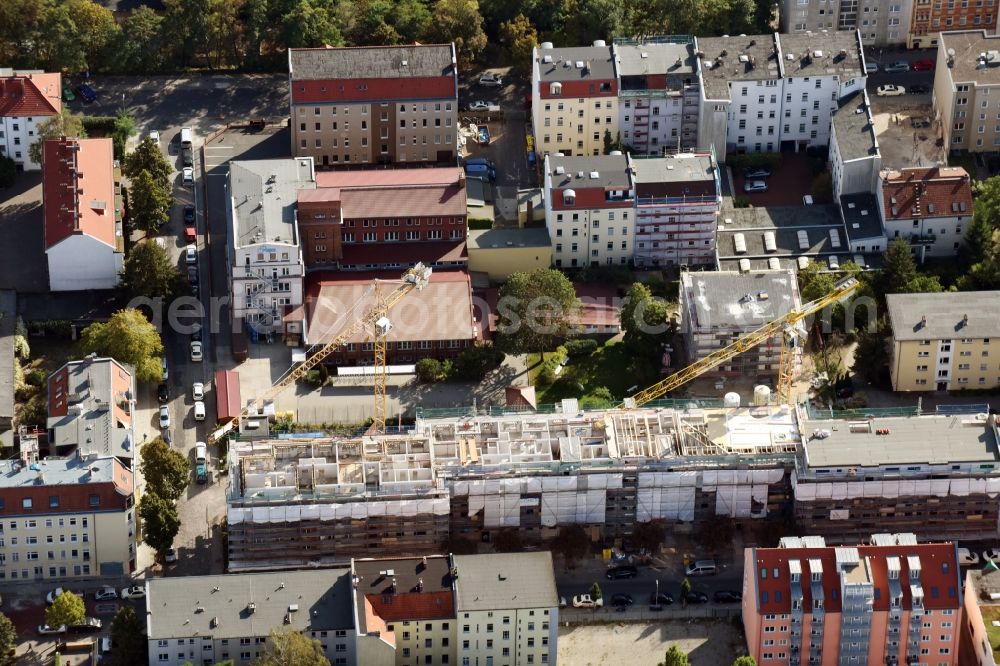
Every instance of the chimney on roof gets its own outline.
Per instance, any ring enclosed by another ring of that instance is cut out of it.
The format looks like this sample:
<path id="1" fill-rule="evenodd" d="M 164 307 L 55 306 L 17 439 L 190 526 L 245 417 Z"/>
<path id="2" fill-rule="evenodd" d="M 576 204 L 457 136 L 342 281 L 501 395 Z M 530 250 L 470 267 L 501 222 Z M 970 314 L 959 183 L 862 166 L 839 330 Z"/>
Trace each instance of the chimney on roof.
<path id="1" fill-rule="evenodd" d="M 962 325 L 963 327 L 967 327 L 969 322 L 969 318 L 968 314 L 964 314 L 966 315 L 963 315 Z"/>
<path id="2" fill-rule="evenodd" d="M 926 315 L 921 316 L 920 328 L 922 328 L 926 327 L 927 323 L 927 319 Z"/>

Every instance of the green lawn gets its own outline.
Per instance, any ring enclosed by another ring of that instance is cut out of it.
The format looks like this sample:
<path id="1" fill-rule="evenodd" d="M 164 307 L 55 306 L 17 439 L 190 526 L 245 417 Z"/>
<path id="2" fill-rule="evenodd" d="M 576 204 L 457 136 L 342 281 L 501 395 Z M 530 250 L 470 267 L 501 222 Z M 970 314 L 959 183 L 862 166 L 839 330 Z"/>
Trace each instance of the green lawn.
<path id="1" fill-rule="evenodd" d="M 984 623 L 990 644 L 993 650 L 994 660 L 1000 659 L 1000 627 L 993 625 L 993 621 L 1000 621 L 1000 606 L 981 606 L 980 609 L 982 613 Z"/>
<path id="2" fill-rule="evenodd" d="M 659 378 L 658 369 L 645 365 L 639 368 L 633 367 L 631 355 L 621 342 L 610 342 L 588 357 L 571 358 L 554 383 L 550 387 L 536 389 L 538 402 L 542 404 L 557 402 L 565 398 L 580 398 L 591 393 L 598 387 L 606 387 L 615 399 L 620 400 L 639 389 L 627 390 L 636 384 L 641 389 Z M 530 381 L 534 384 L 540 367 L 538 354 L 529 354 L 528 359 Z"/>

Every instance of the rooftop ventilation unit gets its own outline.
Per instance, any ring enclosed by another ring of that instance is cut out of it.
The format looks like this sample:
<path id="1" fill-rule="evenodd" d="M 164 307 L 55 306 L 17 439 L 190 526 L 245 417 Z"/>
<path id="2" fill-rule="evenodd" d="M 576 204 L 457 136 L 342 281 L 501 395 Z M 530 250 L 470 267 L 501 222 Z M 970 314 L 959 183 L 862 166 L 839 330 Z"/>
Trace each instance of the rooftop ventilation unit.
<path id="1" fill-rule="evenodd" d="M 550 64 L 554 61 L 553 60 L 551 55 L 544 55 L 541 61 L 545 64 Z"/>
<path id="2" fill-rule="evenodd" d="M 578 69 L 583 69 L 584 67 L 584 62 L 582 61 L 576 61 L 575 63 L 575 67 Z"/>
<path id="3" fill-rule="evenodd" d="M 799 244 L 800 250 L 807 250 L 810 246 L 808 236 L 808 232 L 805 230 L 799 230 L 797 233 L 798 242 Z"/>
<path id="4" fill-rule="evenodd" d="M 839 233 L 837 229 L 830 229 L 829 234 L 832 247 L 836 249 L 841 247 Z"/>
<path id="5" fill-rule="evenodd" d="M 812 57 L 817 58 L 822 58 L 823 56 L 823 51 L 819 50 L 814 50 L 812 53 Z"/>
<path id="6" fill-rule="evenodd" d="M 747 251 L 745 237 L 743 233 L 738 233 L 733 236 L 734 244 L 734 249 L 735 253 L 740 254 L 745 254 Z"/>
<path id="7" fill-rule="evenodd" d="M 766 252 L 777 252 L 776 244 L 775 235 L 773 231 L 769 231 L 763 233 L 763 239 L 764 247 Z"/>

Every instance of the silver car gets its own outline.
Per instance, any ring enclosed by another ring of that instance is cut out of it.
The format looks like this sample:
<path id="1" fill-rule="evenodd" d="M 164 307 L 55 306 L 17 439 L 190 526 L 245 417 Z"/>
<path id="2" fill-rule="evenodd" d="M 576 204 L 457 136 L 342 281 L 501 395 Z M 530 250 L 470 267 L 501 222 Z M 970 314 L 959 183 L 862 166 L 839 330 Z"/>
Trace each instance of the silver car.
<path id="1" fill-rule="evenodd" d="M 768 192 L 768 187 L 765 181 L 761 180 L 756 180 L 754 181 L 749 181 L 744 184 L 744 191 L 748 193 Z"/>

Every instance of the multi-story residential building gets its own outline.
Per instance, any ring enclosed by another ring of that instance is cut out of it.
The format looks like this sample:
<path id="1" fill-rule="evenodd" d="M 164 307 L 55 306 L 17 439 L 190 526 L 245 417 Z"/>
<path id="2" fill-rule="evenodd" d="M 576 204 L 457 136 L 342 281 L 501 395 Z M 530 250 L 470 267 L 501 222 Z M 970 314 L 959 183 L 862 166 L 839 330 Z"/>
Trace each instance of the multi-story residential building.
<path id="1" fill-rule="evenodd" d="M 317 173 L 315 189 L 303 189 L 298 192 L 298 222 L 306 270 L 397 270 L 419 261 L 434 268 L 465 268 L 468 262 L 466 239 L 468 207 L 465 176 L 462 168 L 403 169 L 368 171 L 330 171 Z"/>
<path id="2" fill-rule="evenodd" d="M 682 272 L 679 287 L 679 299 L 683 334 L 689 362 L 694 362 L 728 345 L 739 337 L 802 306 L 794 271 L 787 269 L 775 271 L 733 272 L 718 271 Z M 770 339 L 717 368 L 713 373 L 720 376 L 777 376 L 783 333 L 779 332 Z"/>
<path id="3" fill-rule="evenodd" d="M 619 132 L 622 143 L 634 153 L 662 154 L 664 150 L 676 151 L 694 149 L 697 142 L 699 91 L 697 67 L 693 44 L 689 37 L 675 42 L 654 40 L 640 41 L 616 40 L 613 50 L 620 79 L 618 116 L 620 120 Z"/>
<path id="4" fill-rule="evenodd" d="M 71 291 L 111 289 L 118 285 L 124 258 L 124 240 L 122 228 L 122 206 L 120 190 L 120 171 L 114 158 L 112 139 L 64 139 L 44 141 L 43 150 L 44 247 L 48 261 L 49 286 L 51 291 Z"/>
<path id="5" fill-rule="evenodd" d="M 995 312 L 1000 298 L 998 290 L 977 292 L 901 294 L 888 294 L 887 301 L 892 332 L 892 354 L 890 369 L 893 389 L 897 391 L 917 391 L 977 389 L 989 389 L 1000 385 L 1000 353 L 994 349 L 1000 319 Z"/>
<path id="6" fill-rule="evenodd" d="M 928 257 L 951 257 L 956 255 L 963 241 L 963 228 L 972 221 L 973 209 L 970 177 L 962 167 L 917 167 L 898 171 L 886 170 L 880 174 L 877 200 L 888 239 L 902 238 L 907 239 L 916 258 L 921 263 Z"/>
<path id="7" fill-rule="evenodd" d="M 457 63 L 453 44 L 427 45 L 407 45 L 333 48 L 289 49 L 289 80 L 293 155 L 313 158 L 318 165 L 326 167 L 400 163 L 453 163 L 457 155 L 458 103 Z"/>
<path id="8" fill-rule="evenodd" d="M 0 462 L 0 507 L 0 533 L 4 542 L 0 558 L 0 581 L 45 580 L 105 576 L 119 578 L 135 571 L 135 532 L 136 528 L 133 474 L 131 469 L 113 455 L 86 454 L 82 449 L 65 458 L 47 457 L 39 459 L 36 451 L 28 448 L 21 458 Z"/>
<path id="9" fill-rule="evenodd" d="M 829 0 L 783 0 L 780 4 L 780 25 L 782 33 L 818 33 L 837 30 L 842 31 L 858 31 L 865 47 L 882 47 L 906 44 L 915 0 L 842 0 L 834 3 Z"/>
<path id="10" fill-rule="evenodd" d="M 231 286 L 233 327 L 234 334 L 248 325 L 262 331 L 280 331 L 285 311 L 296 311 L 303 302 L 303 273 L 302 247 L 297 226 L 296 198 L 299 191 L 316 188 L 312 157 L 275 160 L 237 161 L 229 163 L 229 199 L 227 209 L 229 234 L 228 269 Z"/>
<path id="11" fill-rule="evenodd" d="M 357 666 L 354 610 L 350 600 L 352 594 L 351 571 L 346 568 L 303 571 L 161 578 L 149 578 L 146 583 L 146 619 L 149 666 L 181 666 L 186 663 L 213 664 L 231 660 L 236 666 L 248 666 L 265 652 L 269 635 L 272 631 L 294 630 L 320 642 L 326 657 L 332 666 Z"/>
<path id="12" fill-rule="evenodd" d="M 426 286 L 422 290 L 412 292 L 388 314 L 393 327 L 386 335 L 386 360 L 389 365 L 410 365 L 423 358 L 447 359 L 457 356 L 480 339 L 479 327 L 475 318 L 470 275 L 463 270 L 433 271 Z M 307 322 L 305 340 L 306 344 L 326 344 L 344 327 L 345 313 L 358 312 L 356 305 L 360 303 L 366 308 L 375 306 L 377 301 L 371 290 L 376 279 L 389 283 L 399 281 L 402 270 L 383 273 L 315 273 L 309 275 L 304 316 Z M 369 330 L 361 330 L 330 354 L 326 362 L 338 367 L 374 364 L 374 344 Z M 392 287 L 382 286 L 387 291 Z"/>
<path id="13" fill-rule="evenodd" d="M 503 282 L 514 272 L 529 272 L 534 269 L 552 267 L 552 246 L 547 229 L 540 227 L 529 227 L 516 229 L 496 227 L 486 230 L 470 230 L 468 236 L 469 272 L 485 273 L 491 281 Z"/>
<path id="14" fill-rule="evenodd" d="M 630 157 L 620 154 L 596 156 L 568 157 L 553 155 L 545 156 L 544 197 L 546 224 L 553 245 L 553 262 L 556 267 L 569 268 L 597 265 L 626 265 L 632 259 L 634 247 L 635 184 Z"/>
<path id="15" fill-rule="evenodd" d="M 635 199 L 635 216 L 634 263 L 636 267 L 652 267 L 672 265 L 714 265 L 716 260 L 716 231 L 721 202 L 721 190 L 718 167 L 713 154 L 682 153 L 660 158 L 634 159 L 629 161 L 634 175 Z"/>
<path id="16" fill-rule="evenodd" d="M 995 117 L 1000 111 L 997 100 L 1000 95 L 1000 37 L 991 30 L 978 30 L 942 33 L 937 49 L 937 66 L 935 70 L 933 97 L 933 107 L 938 136 L 943 138 L 945 147 L 950 151 L 995 152 L 1000 144 L 1000 119 Z"/>
<path id="17" fill-rule="evenodd" d="M 832 118 L 829 157 L 834 200 L 838 200 L 843 196 L 858 193 L 870 193 L 875 191 L 882 165 L 881 155 L 875 132 L 875 127 L 866 91 L 862 90 L 841 100 L 839 108 Z"/>
<path id="18" fill-rule="evenodd" d="M 357 625 L 359 664 L 393 664 L 400 666 L 423 664 L 456 664 L 456 628 L 455 583 L 461 572 L 456 570 L 449 556 L 431 555 L 425 557 L 382 559 L 355 559 L 351 561 L 353 588 L 353 610 Z"/>
<path id="19" fill-rule="evenodd" d="M 958 664 L 959 635 L 962 621 L 961 573 L 954 543 L 918 543 L 914 534 L 873 534 L 870 544 L 832 548 L 820 537 L 783 537 L 778 548 L 746 548 L 745 553 L 743 620 L 750 654 L 762 666 L 818 664 L 828 666 L 843 664 L 931 664 L 951 666 Z"/>
<path id="20" fill-rule="evenodd" d="M 910 48 L 931 48 L 939 46 L 940 39 L 946 31 L 959 30 L 984 30 L 994 34 L 997 27 L 997 8 L 992 0 L 977 0 L 971 3 L 967 0 L 942 2 L 927 0 L 913 0 L 912 18 L 906 44 Z"/>
<path id="21" fill-rule="evenodd" d="M 956 625 L 963 628 L 959 652 L 961 659 L 960 664 L 974 664 L 978 666 L 997 666 L 1000 662 L 1000 645 L 996 639 L 997 625 L 992 623 L 1000 621 L 1000 576 L 996 567 L 988 563 L 982 570 L 970 569 L 966 572 L 963 584 L 963 625 Z"/>
<path id="22" fill-rule="evenodd" d="M 566 156 L 599 155 L 604 151 L 606 133 L 614 141 L 621 130 L 619 122 L 619 76 L 617 60 L 611 48 L 599 39 L 588 47 L 553 48 L 551 42 L 544 42 L 532 52 L 532 120 L 537 152 L 544 157 L 561 153 Z"/>
<path id="23" fill-rule="evenodd" d="M 18 71 L 8 68 L 0 68 L 0 154 L 13 159 L 18 170 L 38 170 L 43 166 L 34 162 L 29 158 L 29 147 L 37 141 L 39 125 L 60 114 L 62 109 L 61 92 L 61 74 L 38 71 Z"/>
<path id="24" fill-rule="evenodd" d="M 131 369 L 111 358 L 99 358 L 92 354 L 81 360 L 68 362 L 48 377 L 48 418 L 47 422 L 49 455 L 67 455 L 78 449 L 85 455 L 115 456 L 130 466 L 136 452 L 134 421 L 136 393 L 135 380 Z"/>
<path id="25" fill-rule="evenodd" d="M 556 663 L 559 610 L 559 596 L 556 589 L 551 552 L 543 552 L 453 556 L 454 567 L 458 574 L 455 581 L 457 663 L 480 666 L 491 663 L 500 666 Z"/>
<path id="26" fill-rule="evenodd" d="M 989 540 L 995 538 L 998 510 L 995 494 L 1000 488 L 1000 456 L 997 452 L 996 417 L 960 411 L 961 406 L 934 414 L 900 417 L 845 419 L 818 417 L 800 422 L 801 431 L 812 433 L 805 441 L 794 475 L 795 522 L 805 533 L 816 534 L 838 543 L 851 542 L 874 530 L 911 531 L 923 539 Z"/>
<path id="27" fill-rule="evenodd" d="M 837 111 L 839 100 L 864 89 L 866 78 L 861 41 L 857 31 L 836 31 L 831 33 L 740 36 L 696 39 L 697 54 L 701 61 L 701 93 L 699 129 L 699 147 L 706 150 L 711 143 L 717 154 L 752 152 L 775 152 L 785 149 L 801 150 L 830 143 L 830 118 Z"/>

